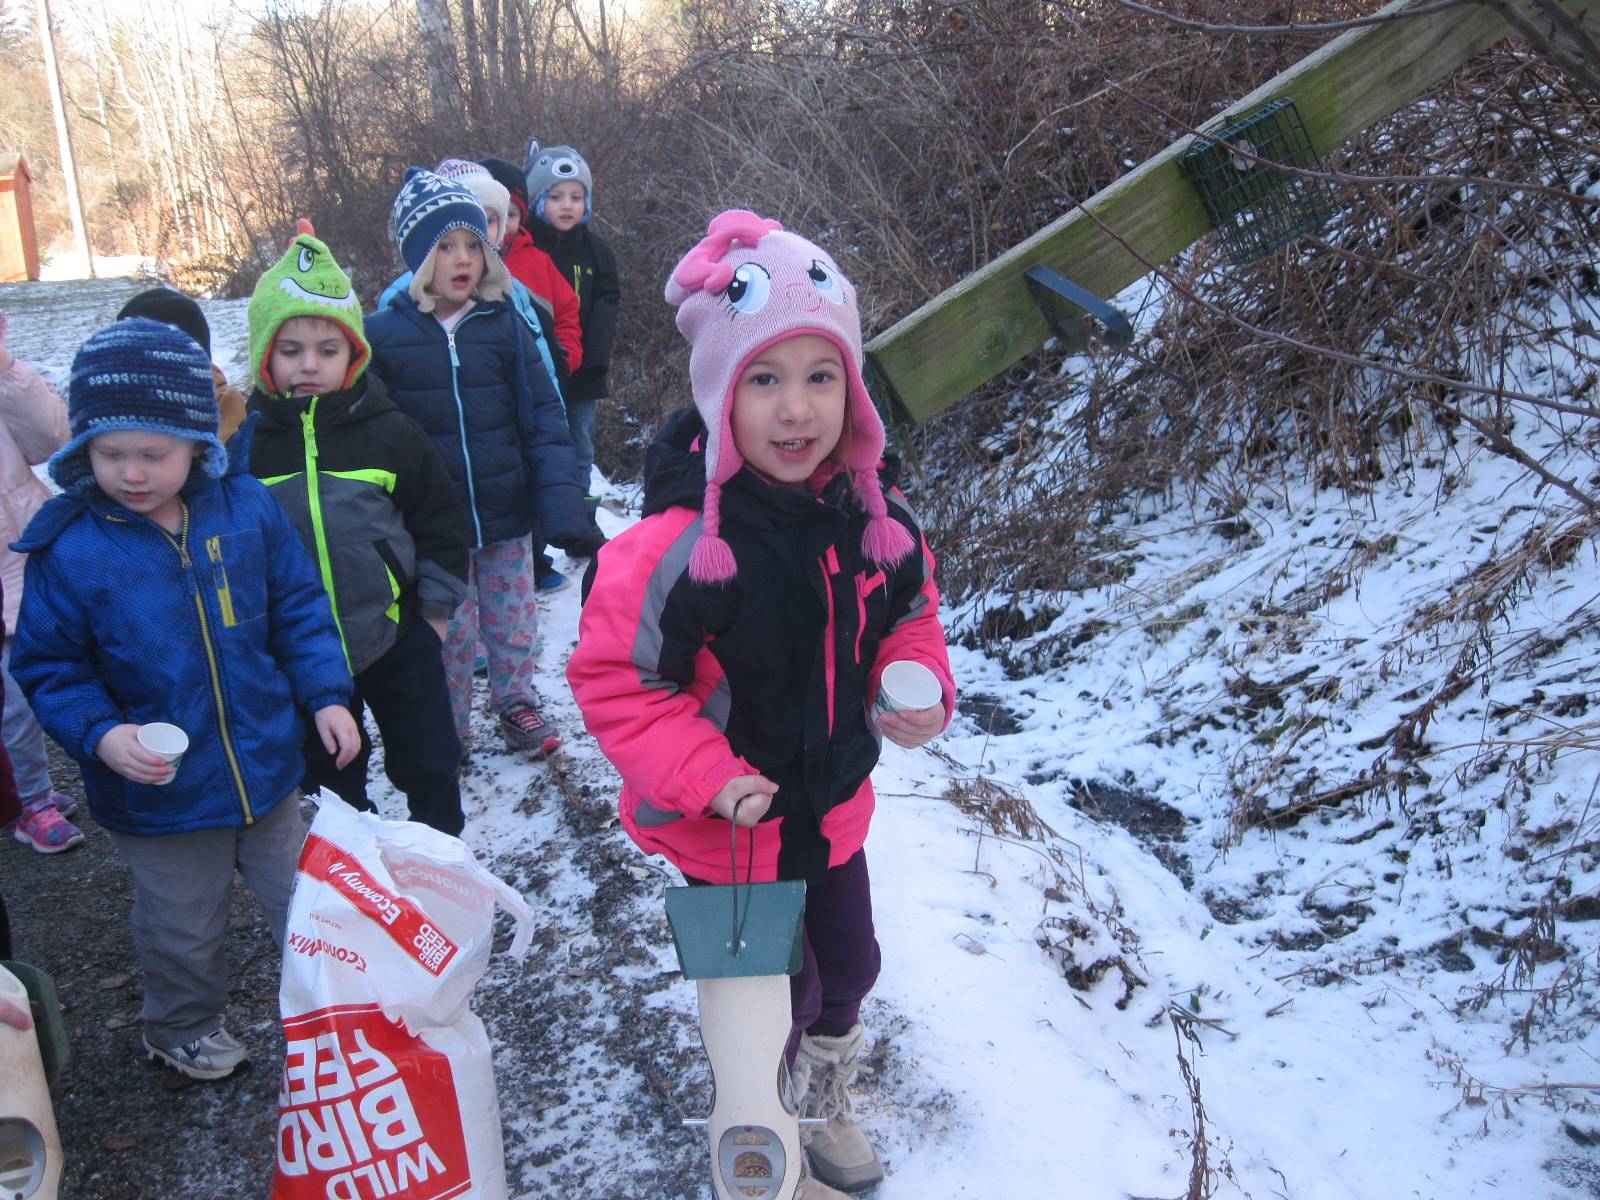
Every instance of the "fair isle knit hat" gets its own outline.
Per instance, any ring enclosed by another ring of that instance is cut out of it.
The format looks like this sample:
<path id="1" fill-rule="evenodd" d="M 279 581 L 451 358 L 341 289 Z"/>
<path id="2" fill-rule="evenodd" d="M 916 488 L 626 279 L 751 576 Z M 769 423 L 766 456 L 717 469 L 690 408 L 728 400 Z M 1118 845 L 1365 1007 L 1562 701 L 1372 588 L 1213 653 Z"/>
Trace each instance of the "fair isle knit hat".
<path id="1" fill-rule="evenodd" d="M 703 531 L 691 554 L 690 575 L 698 583 L 724 583 L 737 573 L 732 550 L 719 535 L 721 487 L 744 465 L 732 435 L 730 418 L 735 384 L 748 363 L 770 346 L 792 336 L 813 333 L 837 345 L 847 374 L 847 422 L 840 440 L 843 464 L 869 518 L 862 551 L 882 566 L 900 562 L 916 548 L 912 536 L 888 513 L 877 472 L 886 433 L 861 376 L 862 342 L 855 290 L 828 254 L 811 242 L 745 210 L 729 210 L 712 219 L 707 234 L 676 266 L 665 289 L 666 300 L 677 307 L 676 325 L 691 344 L 690 372 L 694 401 L 707 429 L 705 448 L 707 484 L 703 508 Z"/>
<path id="2" fill-rule="evenodd" d="M 569 181 L 581 184 L 585 195 L 585 210 L 579 224 L 587 223 L 593 209 L 593 188 L 590 168 L 579 152 L 570 146 L 557 146 L 541 149 L 537 139 L 530 139 L 526 173 L 527 189 L 533 214 L 545 220 L 545 205 L 548 193 L 556 184 Z"/>
<path id="3" fill-rule="evenodd" d="M 513 283 L 509 272 L 489 242 L 485 210 L 470 190 L 422 168 L 408 167 L 391 215 L 391 232 L 402 259 L 414 275 L 408 291 L 423 312 L 432 312 L 437 299 L 428 288 L 432 280 L 434 249 L 449 231 L 462 228 L 476 235 L 484 244 L 485 269 L 476 294 L 484 300 L 499 300 L 510 292 Z"/>
<path id="4" fill-rule="evenodd" d="M 310 221 L 302 219 L 297 223 L 297 235 L 280 261 L 262 275 L 255 288 L 247 310 L 250 362 L 257 386 L 270 395 L 281 390 L 270 378 L 269 359 L 279 330 L 286 321 L 300 317 L 320 318 L 336 325 L 352 346 L 351 362 L 341 388 L 350 388 L 367 367 L 372 352 L 365 338 L 360 304 L 349 279 L 324 243 L 316 238 Z"/>
<path id="5" fill-rule="evenodd" d="M 96 487 L 88 455 L 89 442 L 98 435 L 129 430 L 152 432 L 200 443 L 205 449 L 199 460 L 205 473 L 220 479 L 227 471 L 228 455 L 217 435 L 219 416 L 209 356 L 188 334 L 171 325 L 141 316 L 116 322 L 91 336 L 80 348 L 72 365 L 67 395 L 71 438 L 49 459 L 49 475 L 65 493 L 82 495 Z"/>
<path id="6" fill-rule="evenodd" d="M 487 215 L 498 216 L 498 229 L 503 239 L 508 220 L 510 193 L 481 163 L 459 158 L 447 158 L 439 163 L 434 172 L 440 177 L 465 187 L 475 195 Z"/>

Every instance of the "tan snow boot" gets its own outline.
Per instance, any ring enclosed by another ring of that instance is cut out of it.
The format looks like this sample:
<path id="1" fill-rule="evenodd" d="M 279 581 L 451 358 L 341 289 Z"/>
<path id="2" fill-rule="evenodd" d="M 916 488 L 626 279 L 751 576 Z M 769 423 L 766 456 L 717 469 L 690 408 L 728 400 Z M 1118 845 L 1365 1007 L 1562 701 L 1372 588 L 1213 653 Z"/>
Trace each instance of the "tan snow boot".
<path id="1" fill-rule="evenodd" d="M 818 1179 L 803 1164 L 801 1181 L 794 1200 L 850 1200 L 848 1194 L 829 1186 Z"/>
<path id="2" fill-rule="evenodd" d="M 803 1128 L 802 1136 L 815 1177 L 831 1187 L 820 1195 L 826 1197 L 834 1188 L 856 1193 L 872 1187 L 884 1178 L 884 1170 L 876 1152 L 858 1126 L 849 1089 L 857 1075 L 869 1070 L 859 1059 L 865 1043 L 865 1029 L 859 1024 L 840 1037 L 802 1036 L 795 1067 L 795 1092 L 801 1099 L 801 1116 L 826 1119 L 827 1125 Z M 802 1191 L 807 1200 L 813 1200 L 813 1192 Z"/>

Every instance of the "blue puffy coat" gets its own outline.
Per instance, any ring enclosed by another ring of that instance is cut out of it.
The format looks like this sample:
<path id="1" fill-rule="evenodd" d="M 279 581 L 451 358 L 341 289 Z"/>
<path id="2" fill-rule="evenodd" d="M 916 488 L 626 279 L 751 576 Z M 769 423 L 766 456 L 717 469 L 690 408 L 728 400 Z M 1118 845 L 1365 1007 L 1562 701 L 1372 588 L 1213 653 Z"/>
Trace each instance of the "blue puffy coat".
<path id="1" fill-rule="evenodd" d="M 409 293 L 400 293 L 364 323 L 372 352 L 371 371 L 383 379 L 392 401 L 430 435 L 443 455 L 468 514 L 468 526 L 477 547 L 524 536 L 537 528 L 544 540 L 559 546 L 588 540 L 591 530 L 563 407 L 544 372 L 527 327 L 504 301 L 477 302 L 448 335 L 434 315 L 422 313 Z"/>
<path id="2" fill-rule="evenodd" d="M 348 702 L 353 687 L 324 589 L 289 519 L 264 485 L 247 473 L 249 428 L 231 439 L 229 473 L 219 482 L 195 467 L 183 491 L 187 520 L 178 537 L 93 489 L 83 496 L 55 496 L 39 511 L 13 548 L 30 554 L 10 666 L 44 729 L 80 762 L 90 808 L 99 824 L 123 834 L 158 835 L 246 825 L 262 818 L 299 785 L 305 769 L 300 749 L 306 732 L 300 712 Z M 191 740 L 174 779 L 167 785 L 135 784 L 112 771 L 94 754 L 101 737 L 119 723 L 174 722 Z"/>

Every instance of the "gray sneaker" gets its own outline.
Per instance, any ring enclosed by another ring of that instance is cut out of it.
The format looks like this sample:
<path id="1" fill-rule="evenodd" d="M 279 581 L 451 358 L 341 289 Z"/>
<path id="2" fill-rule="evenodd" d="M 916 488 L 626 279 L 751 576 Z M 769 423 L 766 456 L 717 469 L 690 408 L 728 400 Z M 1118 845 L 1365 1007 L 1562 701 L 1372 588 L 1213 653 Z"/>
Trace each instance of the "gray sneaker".
<path id="1" fill-rule="evenodd" d="M 165 1065 L 188 1077 L 201 1080 L 215 1080 L 227 1077 L 249 1060 L 245 1049 L 220 1025 L 217 1030 L 183 1045 L 169 1049 L 163 1049 L 152 1045 L 145 1036 L 142 1040 L 146 1060 Z"/>

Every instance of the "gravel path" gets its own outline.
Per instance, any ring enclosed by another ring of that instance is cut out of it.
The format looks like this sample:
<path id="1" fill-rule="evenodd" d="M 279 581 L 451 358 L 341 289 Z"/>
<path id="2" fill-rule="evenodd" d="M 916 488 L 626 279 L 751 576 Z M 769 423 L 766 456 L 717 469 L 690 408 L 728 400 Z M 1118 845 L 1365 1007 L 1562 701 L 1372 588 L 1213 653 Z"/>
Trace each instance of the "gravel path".
<path id="1" fill-rule="evenodd" d="M 511 1196 L 527 1198 L 589 1196 L 672 1198 L 696 1196 L 703 1159 L 696 1139 L 676 1130 L 680 1110 L 701 1112 L 710 1091 L 697 1040 L 659 906 L 665 872 L 646 867 L 616 828 L 610 793 L 577 779 L 578 759 L 535 769 L 524 795 L 508 795 L 497 781 L 509 758 L 483 753 L 466 778 L 469 803 L 515 805 L 529 818 L 536 838 L 507 848 L 490 866 L 533 900 L 541 922 L 534 948 L 522 964 L 497 956 L 474 999 L 495 1046 Z M 0 846 L 0 879 L 11 914 L 16 955 L 52 973 L 65 1006 L 73 1057 L 54 1097 L 66 1161 L 62 1195 L 77 1200 L 174 1200 L 264 1196 L 270 1185 L 281 1047 L 276 1000 L 279 960 L 255 901 L 242 886 L 235 888 L 229 938 L 229 1026 L 253 1054 L 252 1068 L 219 1083 L 194 1083 L 143 1062 L 139 1050 L 140 975 L 128 933 L 131 881 L 108 836 L 80 809 L 86 844 L 65 854 L 46 857 L 7 837 Z M 58 785 L 82 799 L 77 771 L 52 748 Z M 496 947 L 510 942 L 507 922 Z"/>

